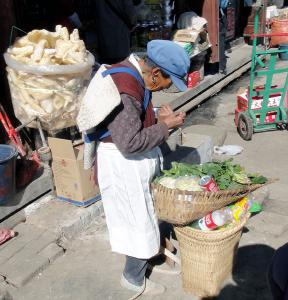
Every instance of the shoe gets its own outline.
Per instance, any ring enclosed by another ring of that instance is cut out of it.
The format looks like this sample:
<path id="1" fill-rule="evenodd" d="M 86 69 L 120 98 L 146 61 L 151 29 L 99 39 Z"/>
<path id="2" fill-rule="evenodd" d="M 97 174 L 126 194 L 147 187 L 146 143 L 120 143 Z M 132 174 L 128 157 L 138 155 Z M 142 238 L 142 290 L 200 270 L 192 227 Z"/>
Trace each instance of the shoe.
<path id="1" fill-rule="evenodd" d="M 122 287 L 136 292 L 143 292 L 145 288 L 145 280 L 144 283 L 140 286 L 138 286 L 131 283 L 125 278 L 123 274 L 122 274 L 121 278 L 120 283 Z"/>
<path id="2" fill-rule="evenodd" d="M 220 73 L 224 75 L 227 75 L 227 70 L 225 69 L 220 69 L 219 72 Z"/>
<path id="3" fill-rule="evenodd" d="M 164 293 L 166 289 L 163 285 L 156 283 L 146 278 L 145 283 L 145 288 L 143 294 L 144 295 L 159 295 Z"/>
<path id="4" fill-rule="evenodd" d="M 120 284 L 121 282 L 121 286 L 125 288 L 139 293 L 138 294 L 140 297 L 140 294 L 147 295 L 159 295 L 164 293 L 166 289 L 163 285 L 159 284 L 156 283 L 146 278 L 142 286 L 137 286 L 129 282 L 122 274 Z"/>
<path id="5" fill-rule="evenodd" d="M 152 271 L 153 272 L 164 274 L 171 275 L 177 275 L 181 274 L 181 268 L 173 267 L 173 268 L 169 266 L 168 265 L 163 263 L 164 264 L 158 265 L 154 265 L 148 264 L 148 269 Z"/>

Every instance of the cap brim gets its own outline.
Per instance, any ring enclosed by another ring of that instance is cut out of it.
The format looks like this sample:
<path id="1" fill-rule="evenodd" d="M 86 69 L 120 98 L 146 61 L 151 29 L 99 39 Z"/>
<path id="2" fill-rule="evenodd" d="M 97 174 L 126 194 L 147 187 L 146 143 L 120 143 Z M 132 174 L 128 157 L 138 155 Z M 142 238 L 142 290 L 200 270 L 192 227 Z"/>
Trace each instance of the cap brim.
<path id="1" fill-rule="evenodd" d="M 173 83 L 177 88 L 179 91 L 183 92 L 187 90 L 187 85 L 184 79 L 181 79 L 172 75 L 170 75 L 170 77 Z"/>

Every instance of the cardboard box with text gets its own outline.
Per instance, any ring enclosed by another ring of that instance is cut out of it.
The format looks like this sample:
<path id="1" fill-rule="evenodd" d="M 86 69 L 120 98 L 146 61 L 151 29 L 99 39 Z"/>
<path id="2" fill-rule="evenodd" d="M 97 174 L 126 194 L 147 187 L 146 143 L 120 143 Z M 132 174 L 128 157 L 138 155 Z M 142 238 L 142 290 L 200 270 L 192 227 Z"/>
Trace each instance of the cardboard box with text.
<path id="1" fill-rule="evenodd" d="M 84 145 L 73 146 L 72 142 L 69 140 L 48 137 L 48 141 L 52 154 L 52 169 L 56 190 L 57 197 L 62 200 L 69 202 L 78 206 L 87 206 L 101 199 L 101 198 L 98 186 L 94 183 L 94 168 L 85 171 L 83 165 L 84 149 Z"/>

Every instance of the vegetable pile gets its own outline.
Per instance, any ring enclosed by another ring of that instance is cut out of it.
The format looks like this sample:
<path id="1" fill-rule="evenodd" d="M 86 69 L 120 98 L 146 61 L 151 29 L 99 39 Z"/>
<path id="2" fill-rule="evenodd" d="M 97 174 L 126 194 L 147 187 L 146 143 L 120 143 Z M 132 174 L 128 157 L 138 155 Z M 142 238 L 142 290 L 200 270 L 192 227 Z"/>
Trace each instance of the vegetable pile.
<path id="1" fill-rule="evenodd" d="M 177 178 L 161 176 L 163 177 L 159 178 L 158 183 L 166 187 L 173 189 L 177 189 L 187 191 L 201 191 L 203 190 L 201 186 L 199 184 L 200 177 L 196 176 L 181 176 Z"/>
<path id="2" fill-rule="evenodd" d="M 261 175 L 255 173 L 251 174 L 246 172 L 245 169 L 238 164 L 233 164 L 231 159 L 223 161 L 216 161 L 207 163 L 200 165 L 195 165 L 183 163 L 172 162 L 172 168 L 168 170 L 163 170 L 163 176 L 156 178 L 154 182 L 159 183 L 166 186 L 165 183 L 170 178 L 176 178 L 184 176 L 196 176 L 201 177 L 205 175 L 213 176 L 215 181 L 217 185 L 220 190 L 233 189 L 239 189 L 243 188 L 243 186 L 251 184 L 263 184 L 267 182 L 267 178 Z M 171 185 L 166 187 L 171 188 Z M 165 181 L 163 180 L 166 177 Z M 164 181 L 164 185 L 162 182 Z"/>

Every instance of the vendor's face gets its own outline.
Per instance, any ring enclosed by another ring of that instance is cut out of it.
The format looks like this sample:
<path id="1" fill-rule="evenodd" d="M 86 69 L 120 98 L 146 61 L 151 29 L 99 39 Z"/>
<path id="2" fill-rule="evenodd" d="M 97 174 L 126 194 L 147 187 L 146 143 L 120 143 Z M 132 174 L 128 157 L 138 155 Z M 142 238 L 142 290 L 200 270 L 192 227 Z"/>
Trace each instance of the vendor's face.
<path id="1" fill-rule="evenodd" d="M 155 67 L 157 68 L 153 68 L 144 72 L 143 73 L 143 77 L 146 88 L 153 92 L 156 91 L 158 91 L 169 88 L 172 84 L 172 82 L 170 78 L 164 78 L 159 68 Z"/>

